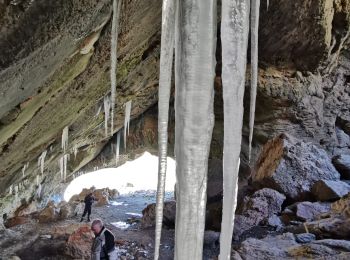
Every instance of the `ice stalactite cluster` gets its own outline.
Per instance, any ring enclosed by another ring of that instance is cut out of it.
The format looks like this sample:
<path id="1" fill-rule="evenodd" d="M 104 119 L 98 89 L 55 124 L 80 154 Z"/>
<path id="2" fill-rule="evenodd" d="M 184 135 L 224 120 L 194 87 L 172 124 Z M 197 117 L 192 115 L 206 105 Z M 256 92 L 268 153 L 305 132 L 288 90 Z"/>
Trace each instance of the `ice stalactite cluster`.
<path id="1" fill-rule="evenodd" d="M 110 98 L 109 96 L 105 96 L 104 99 L 104 114 L 105 118 L 104 116 L 105 130 L 105 136 L 108 137 L 108 121 L 109 121 L 111 105 Z"/>
<path id="2" fill-rule="evenodd" d="M 46 150 L 39 156 L 38 161 L 38 166 L 40 169 L 40 173 L 42 174 L 44 173 L 45 159 L 47 154 L 47 150 Z"/>
<path id="3" fill-rule="evenodd" d="M 177 163 L 177 204 L 175 242 L 175 259 L 202 259 L 203 238 L 205 215 L 207 171 L 207 164 L 214 121 L 213 110 L 213 82 L 215 73 L 216 25 L 216 1 L 185 0 L 171 2 L 163 0 L 162 38 L 159 95 L 159 176 L 157 206 L 157 217 L 155 259 L 159 256 L 158 252 L 162 217 L 162 187 L 165 177 L 163 158 L 163 152 L 166 156 L 166 134 L 168 114 L 169 99 L 167 95 L 172 54 L 172 33 L 171 20 L 175 17 L 175 155 Z M 224 186 L 223 213 L 220 240 L 220 260 L 230 259 L 234 217 L 237 201 L 237 188 L 242 135 L 243 115 L 243 102 L 248 42 L 250 9 L 250 0 L 222 0 L 221 36 L 222 48 L 222 74 L 224 109 L 224 141 L 223 170 Z M 251 31 L 252 35 L 251 58 L 252 68 L 249 152 L 250 157 L 254 118 L 258 68 L 258 33 L 260 1 L 252 1 Z M 175 15 L 171 14 L 171 10 L 165 8 L 177 4 Z"/>
<path id="4" fill-rule="evenodd" d="M 115 158 L 116 166 L 118 166 L 120 151 L 120 132 L 117 133 L 116 149 Z"/>
<path id="5" fill-rule="evenodd" d="M 76 143 L 73 148 L 74 157 L 75 159 L 78 153 L 78 146 Z"/>
<path id="6" fill-rule="evenodd" d="M 126 150 L 126 145 L 127 135 L 129 135 L 129 130 L 130 122 L 131 110 L 132 102 L 130 99 L 125 105 L 125 109 L 124 126 L 124 147 Z"/>
<path id="7" fill-rule="evenodd" d="M 168 132 L 168 122 L 169 104 L 171 85 L 172 68 L 174 48 L 175 32 L 175 24 L 176 0 L 171 1 L 163 0 L 162 15 L 161 53 L 160 61 L 159 90 L 158 94 L 159 96 L 158 108 L 159 112 L 158 117 L 158 155 L 159 157 L 158 172 L 157 201 L 156 208 L 156 221 L 155 254 L 154 259 L 157 260 L 159 257 L 159 251 L 162 227 L 164 201 L 165 183 L 167 164 L 167 154 Z"/>
<path id="8" fill-rule="evenodd" d="M 111 68 L 110 72 L 111 86 L 111 135 L 113 135 L 114 129 L 114 112 L 116 96 L 116 85 L 117 77 L 116 79 L 117 63 L 117 49 L 118 33 L 118 29 L 119 17 L 121 5 L 121 0 L 113 0 L 113 14 L 112 21 L 111 42 Z"/>

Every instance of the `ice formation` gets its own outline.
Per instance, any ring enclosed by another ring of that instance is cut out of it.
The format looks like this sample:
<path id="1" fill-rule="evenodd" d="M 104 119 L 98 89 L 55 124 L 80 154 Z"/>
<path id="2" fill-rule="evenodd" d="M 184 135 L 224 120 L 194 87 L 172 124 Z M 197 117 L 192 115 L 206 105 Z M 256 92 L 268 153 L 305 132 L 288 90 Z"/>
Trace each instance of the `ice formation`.
<path id="1" fill-rule="evenodd" d="M 59 163 L 60 171 L 61 181 L 65 181 L 66 180 L 67 172 L 67 165 L 70 158 L 70 155 L 69 154 L 65 154 L 60 158 Z"/>
<path id="2" fill-rule="evenodd" d="M 65 153 L 68 147 L 68 132 L 69 130 L 67 125 L 63 130 L 62 135 L 62 148 Z"/>
<path id="3" fill-rule="evenodd" d="M 248 40 L 249 26 L 249 20 L 250 0 L 222 0 L 222 7 L 221 35 L 222 47 L 222 76 L 224 109 L 224 136 L 223 169 L 223 212 L 220 239 L 220 251 L 219 260 L 230 259 L 232 237 L 234 221 L 234 215 L 236 207 L 236 201 L 238 174 L 241 143 L 243 116 L 243 99 L 244 91 Z"/>
<path id="4" fill-rule="evenodd" d="M 78 153 L 78 146 L 79 145 L 75 144 L 73 149 L 74 155 L 74 157 L 75 159 Z"/>
<path id="5" fill-rule="evenodd" d="M 253 135 L 254 127 L 255 114 L 256 100 L 257 90 L 258 68 L 258 36 L 259 20 L 260 0 L 256 0 L 251 2 L 251 84 L 250 103 L 250 107 L 249 130 L 249 153 L 248 151 L 249 163 L 251 158 L 251 152 Z"/>
<path id="6" fill-rule="evenodd" d="M 119 16 L 121 4 L 121 0 L 113 0 L 113 14 L 112 21 L 111 42 L 111 68 L 110 72 L 111 84 L 111 135 L 113 135 L 114 127 L 114 111 L 116 95 L 116 79 L 117 57 L 117 52 L 118 30 Z"/>
<path id="7" fill-rule="evenodd" d="M 174 49 L 175 27 L 175 21 L 176 1 L 163 0 L 162 15 L 162 24 L 161 47 L 160 65 L 159 86 L 159 93 L 158 91 L 159 99 L 158 106 L 159 110 L 158 121 L 158 153 L 159 158 L 158 171 L 157 204 L 156 205 L 156 221 L 155 254 L 154 259 L 157 260 L 159 257 L 159 251 L 161 235 L 163 216 L 164 195 L 167 164 L 167 153 L 168 131 L 168 123 L 169 103 L 171 86 L 172 66 Z"/>
<path id="8" fill-rule="evenodd" d="M 110 115 L 110 109 L 111 107 L 110 98 L 109 96 L 105 96 L 104 99 L 104 111 L 105 119 L 104 117 L 105 121 L 104 119 L 105 127 L 105 136 L 108 137 L 108 123 Z"/>
<path id="9" fill-rule="evenodd" d="M 175 259 L 202 259 L 204 229 L 205 225 L 205 215 L 208 159 L 212 132 L 214 121 L 213 104 L 214 92 L 213 88 L 215 73 L 216 28 L 217 24 L 216 11 L 216 1 L 190 0 L 184 0 L 177 3 L 175 34 L 175 130 L 175 155 L 177 163 L 176 173 L 177 179 L 177 202 L 175 232 Z"/>
<path id="10" fill-rule="evenodd" d="M 115 158 L 116 164 L 117 167 L 119 161 L 120 145 L 120 130 L 117 134 L 116 150 Z"/>
<path id="11" fill-rule="evenodd" d="M 124 147 L 126 150 L 126 138 L 129 133 L 130 120 L 131 112 L 131 108 L 132 102 L 130 99 L 125 105 L 125 109 L 124 126 Z"/>
<path id="12" fill-rule="evenodd" d="M 38 161 L 38 166 L 40 169 L 40 173 L 43 174 L 44 172 L 44 170 L 45 158 L 47 154 L 47 150 L 46 150 L 39 156 Z"/>
<path id="13" fill-rule="evenodd" d="M 28 168 L 29 166 L 29 162 L 25 164 L 22 169 L 22 177 L 25 177 L 25 172 Z"/>

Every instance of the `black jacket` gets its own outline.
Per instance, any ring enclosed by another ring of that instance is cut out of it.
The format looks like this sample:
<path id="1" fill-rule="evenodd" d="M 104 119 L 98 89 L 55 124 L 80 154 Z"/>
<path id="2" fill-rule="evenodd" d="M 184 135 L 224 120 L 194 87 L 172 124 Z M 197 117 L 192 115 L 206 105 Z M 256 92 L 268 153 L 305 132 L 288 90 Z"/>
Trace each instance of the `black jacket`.
<path id="1" fill-rule="evenodd" d="M 85 198 L 84 201 L 85 205 L 89 207 L 91 207 L 91 206 L 93 203 L 95 199 L 96 198 L 92 195 L 88 194 Z"/>

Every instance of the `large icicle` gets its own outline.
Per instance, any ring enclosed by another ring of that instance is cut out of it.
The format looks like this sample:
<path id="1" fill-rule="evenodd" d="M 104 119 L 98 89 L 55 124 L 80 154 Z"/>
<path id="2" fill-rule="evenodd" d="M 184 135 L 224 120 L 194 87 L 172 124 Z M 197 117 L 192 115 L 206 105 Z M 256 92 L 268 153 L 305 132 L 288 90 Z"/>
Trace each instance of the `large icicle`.
<path id="1" fill-rule="evenodd" d="M 105 121 L 104 119 L 105 127 L 105 136 L 108 137 L 108 123 L 110 115 L 110 111 L 111 105 L 109 96 L 105 96 L 104 99 L 104 111 L 105 119 L 104 117 Z"/>
<path id="2" fill-rule="evenodd" d="M 158 154 L 159 158 L 158 171 L 157 201 L 156 208 L 156 220 L 155 243 L 155 253 L 154 259 L 157 260 L 159 257 L 159 251 L 161 235 L 163 216 L 164 197 L 167 162 L 168 123 L 169 104 L 171 85 L 172 66 L 174 49 L 175 27 L 175 22 L 176 0 L 163 0 L 162 13 L 162 23 L 161 46 L 159 87 L 158 96 L 159 94 L 158 109 L 159 112 L 158 117 Z"/>
<path id="3" fill-rule="evenodd" d="M 38 166 L 40 169 L 41 174 L 45 173 L 44 172 L 44 168 L 45 160 L 47 154 L 47 150 L 46 150 L 39 156 L 38 161 Z"/>
<path id="4" fill-rule="evenodd" d="M 132 101 L 130 99 L 125 105 L 125 109 L 124 126 L 124 147 L 126 150 L 126 138 L 129 133 L 130 120 L 131 110 Z"/>
<path id="5" fill-rule="evenodd" d="M 110 72 L 111 84 L 111 136 L 113 135 L 114 129 L 114 113 L 116 94 L 116 80 L 117 58 L 117 49 L 118 33 L 119 13 L 120 15 L 121 0 L 113 0 L 113 16 L 112 21 L 111 42 L 111 68 Z"/>
<path id="6" fill-rule="evenodd" d="M 175 148 L 177 187 L 177 200 L 175 234 L 175 260 L 202 260 L 205 219 L 208 159 L 214 122 L 213 103 L 214 92 L 213 88 L 215 73 L 216 28 L 217 24 L 216 15 L 216 1 L 190 0 L 177 1 L 175 43 Z"/>
<path id="7" fill-rule="evenodd" d="M 66 179 L 67 174 L 67 170 L 68 160 L 70 159 L 70 155 L 69 154 L 65 154 L 60 158 L 59 162 L 60 172 L 61 181 L 65 181 Z"/>
<path id="8" fill-rule="evenodd" d="M 243 99 L 245 83 L 246 64 L 249 26 L 249 20 L 250 0 L 222 0 L 221 43 L 222 41 L 222 77 L 223 89 L 224 111 L 224 136 L 223 169 L 223 212 L 220 239 L 220 252 L 219 259 L 222 260 L 230 259 L 232 237 L 234 221 L 234 215 L 236 207 L 236 201 L 238 173 L 241 145 L 241 141 L 243 117 Z"/>
<path id="9" fill-rule="evenodd" d="M 68 146 L 68 134 L 69 130 L 67 125 L 63 130 L 62 135 L 62 148 L 64 152 L 67 150 Z"/>
<path id="10" fill-rule="evenodd" d="M 251 82 L 250 103 L 250 107 L 249 130 L 249 148 L 248 157 L 250 163 L 251 155 L 252 141 L 253 137 L 254 125 L 255 116 L 256 100 L 257 91 L 258 69 L 258 38 L 259 20 L 260 0 L 254 0 L 251 4 Z"/>
<path id="11" fill-rule="evenodd" d="M 117 134 L 117 138 L 116 149 L 115 162 L 116 160 L 116 166 L 118 166 L 119 159 L 120 147 L 120 130 Z"/>

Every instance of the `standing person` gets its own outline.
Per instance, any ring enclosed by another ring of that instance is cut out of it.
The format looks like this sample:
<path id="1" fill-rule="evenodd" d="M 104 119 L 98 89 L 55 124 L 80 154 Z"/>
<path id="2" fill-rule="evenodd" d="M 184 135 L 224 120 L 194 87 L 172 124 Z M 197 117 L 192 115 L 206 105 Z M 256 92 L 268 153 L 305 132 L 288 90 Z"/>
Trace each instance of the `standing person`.
<path id="1" fill-rule="evenodd" d="M 90 221 L 91 209 L 92 205 L 95 200 L 95 196 L 94 198 L 93 193 L 89 193 L 84 199 L 84 201 L 85 205 L 83 214 L 81 218 L 80 222 L 82 222 L 86 214 L 87 214 L 88 218 L 88 221 Z"/>
<path id="2" fill-rule="evenodd" d="M 91 225 L 91 229 L 95 235 L 92 246 L 91 251 L 91 260 L 116 260 L 117 258 L 117 252 L 115 246 L 115 240 L 114 236 L 111 231 L 104 227 L 103 222 L 99 219 L 94 219 Z"/>

